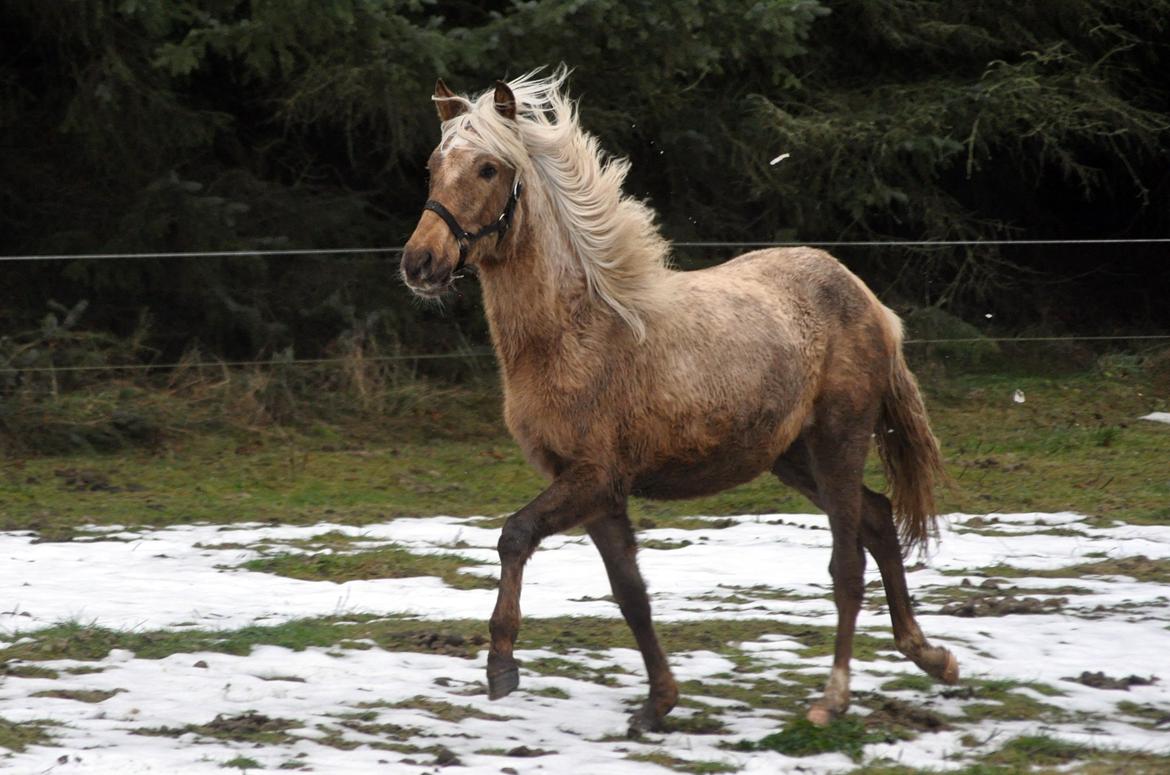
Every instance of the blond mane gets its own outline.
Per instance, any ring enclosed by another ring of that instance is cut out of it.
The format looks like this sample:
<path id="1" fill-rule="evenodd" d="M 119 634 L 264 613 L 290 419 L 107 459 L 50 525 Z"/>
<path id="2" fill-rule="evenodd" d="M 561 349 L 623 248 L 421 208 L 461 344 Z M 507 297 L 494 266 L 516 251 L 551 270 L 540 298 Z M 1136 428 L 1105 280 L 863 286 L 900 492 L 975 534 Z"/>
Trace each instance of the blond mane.
<path id="1" fill-rule="evenodd" d="M 505 119 L 495 110 L 492 89 L 472 99 L 460 96 L 451 98 L 469 109 L 442 126 L 442 146 L 457 140 L 495 156 L 516 169 L 527 190 L 541 186 L 563 240 L 545 240 L 546 245 L 567 244 L 570 251 L 548 250 L 550 261 L 569 262 L 583 274 L 589 291 L 615 311 L 631 328 L 640 341 L 646 334 L 645 312 L 664 301 L 663 273 L 668 270 L 669 244 L 657 230 L 654 212 L 642 202 L 623 195 L 621 188 L 630 164 L 624 159 L 607 157 L 595 137 L 581 130 L 575 104 L 561 91 L 569 72 L 563 66 L 544 79 L 531 72 L 508 83 L 517 102 L 516 121 Z"/>

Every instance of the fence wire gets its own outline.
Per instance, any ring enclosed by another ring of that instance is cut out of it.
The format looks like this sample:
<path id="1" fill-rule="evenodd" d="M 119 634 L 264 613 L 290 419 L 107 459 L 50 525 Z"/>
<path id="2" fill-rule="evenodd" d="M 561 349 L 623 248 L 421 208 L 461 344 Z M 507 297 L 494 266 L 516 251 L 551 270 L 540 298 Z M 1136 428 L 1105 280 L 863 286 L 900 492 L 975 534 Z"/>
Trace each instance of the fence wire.
<path id="1" fill-rule="evenodd" d="M 342 357 L 322 358 L 263 359 L 131 364 L 0 367 L 0 373 L 53 373 L 131 371 L 163 371 L 181 369 L 220 369 L 233 368 L 337 365 L 352 363 L 354 359 Z M 1170 334 L 1144 334 L 1138 335 L 1042 336 L 1032 337 L 981 337 L 918 339 L 905 339 L 903 345 L 926 345 L 1008 343 L 1052 343 L 1086 341 L 1170 341 Z M 366 363 L 445 360 L 464 360 L 495 357 L 494 349 L 483 348 L 475 350 L 451 353 L 400 354 L 364 357 L 359 360 Z"/>
<path id="2" fill-rule="evenodd" d="M 844 240 L 810 241 L 678 241 L 671 243 L 675 248 L 756 248 L 779 247 L 906 247 L 929 248 L 976 246 L 995 246 L 999 247 L 1032 246 L 1170 244 L 1170 237 L 1148 238 L 1021 239 L 923 240 Z M 403 245 L 383 247 L 307 248 L 293 249 L 227 250 L 152 252 L 131 252 L 52 254 L 21 254 L 0 256 L 0 262 L 41 262 L 75 260 L 154 260 L 196 258 L 269 257 L 332 255 L 371 255 L 400 254 L 404 249 Z"/>
<path id="3" fill-rule="evenodd" d="M 1149 238 L 1113 238 L 986 240 L 841 240 L 819 241 L 680 241 L 672 243 L 677 248 L 723 248 L 812 247 L 886 247 L 1039 246 L 1169 244 L 1170 237 Z M 354 256 L 400 254 L 404 246 L 383 247 L 315 248 L 287 249 L 45 254 L 0 255 L 0 262 L 41 262 L 75 260 L 156 260 L 200 258 L 279 257 L 339 255 Z M 183 368 L 190 369 L 332 365 L 350 362 L 346 357 L 327 358 L 259 359 L 189 362 L 58 366 L 0 367 L 0 373 L 48 373 L 173 370 Z M 1139 341 L 1170 340 L 1170 335 L 1150 334 L 1144 335 L 1063 336 L 1035 337 L 976 337 L 903 340 L 905 345 L 941 345 L 946 344 L 1068 342 L 1081 341 Z M 382 362 L 440 360 L 463 360 L 495 356 L 491 349 L 467 352 L 382 355 L 363 358 L 367 362 Z"/>

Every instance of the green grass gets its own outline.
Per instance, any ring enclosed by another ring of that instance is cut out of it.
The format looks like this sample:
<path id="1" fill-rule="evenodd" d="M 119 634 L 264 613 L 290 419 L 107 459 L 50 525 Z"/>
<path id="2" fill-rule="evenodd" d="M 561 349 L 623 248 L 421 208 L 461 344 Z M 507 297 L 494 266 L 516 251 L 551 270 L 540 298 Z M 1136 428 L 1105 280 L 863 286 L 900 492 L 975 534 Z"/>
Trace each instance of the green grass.
<path id="1" fill-rule="evenodd" d="M 1097 561 L 1050 569 L 1031 569 L 1002 565 L 989 566 L 978 569 L 977 573 L 982 576 L 1008 578 L 1033 577 L 1056 578 L 1082 578 L 1086 576 L 1127 576 L 1143 582 L 1170 584 L 1170 559 L 1150 559 L 1142 555 Z M 968 570 L 959 571 L 942 570 L 945 575 L 976 575 L 976 571 Z M 1067 594 L 1050 590 L 1037 590 L 1049 594 Z"/>
<path id="2" fill-rule="evenodd" d="M 1022 688 L 1029 688 L 1045 696 L 1058 697 L 1063 694 L 1059 689 L 1042 684 L 1023 683 L 1010 680 L 977 680 L 967 680 L 960 688 L 942 690 L 943 695 L 971 701 L 962 705 L 962 718 L 967 721 L 1002 720 L 1038 720 L 1056 722 L 1069 720 L 1069 714 L 1058 705 L 1042 702 L 1018 691 Z"/>
<path id="3" fill-rule="evenodd" d="M 3 666 L 3 675 L 19 678 L 39 678 L 56 679 L 60 676 L 58 671 L 51 669 L 29 664 L 13 664 L 5 663 Z"/>
<path id="4" fill-rule="evenodd" d="M 1085 746 L 1064 741 L 1049 736 L 1023 736 L 1010 740 L 997 752 L 987 757 L 989 763 L 1008 766 L 1016 766 L 1026 769 L 1033 766 L 1058 765 L 1082 759 L 1090 749 Z"/>
<path id="5" fill-rule="evenodd" d="M 255 645 L 275 645 L 299 651 L 311 647 L 370 648 L 370 643 L 390 651 L 436 652 L 470 658 L 486 646 L 487 623 L 482 620 L 425 621 L 402 617 L 349 616 L 303 619 L 272 626 L 252 626 L 230 631 L 183 630 L 121 631 L 74 622 L 22 633 L 20 642 L 0 650 L 0 662 L 19 663 L 63 659 L 94 661 L 104 659 L 112 649 L 125 649 L 141 658 L 156 659 L 177 653 L 214 652 L 246 656 Z M 818 657 L 832 654 L 834 635 L 833 627 L 786 623 L 767 619 L 705 620 L 659 623 L 656 628 L 664 648 L 670 653 L 705 650 L 738 655 L 733 643 L 757 640 L 769 634 L 786 636 L 802 643 L 801 657 Z M 619 618 L 559 617 L 526 619 L 516 647 L 542 648 L 561 653 L 637 647 L 627 625 Z M 893 649 L 892 641 L 860 633 L 855 638 L 854 658 L 873 661 L 877 651 Z M 577 671 L 568 677 L 590 680 L 593 672 L 576 670 L 578 666 L 551 660 L 532 660 L 532 669 L 560 676 L 570 669 Z"/>
<path id="6" fill-rule="evenodd" d="M 928 676 L 915 674 L 908 674 L 883 683 L 880 688 L 882 692 L 901 691 L 907 690 L 923 692 L 931 690 L 936 684 L 934 680 Z"/>
<path id="7" fill-rule="evenodd" d="M 416 554 L 397 546 L 386 546 L 371 550 L 341 553 L 289 554 L 259 558 L 242 564 L 245 569 L 307 580 L 326 580 L 338 583 L 354 580 L 437 576 L 450 586 L 460 589 L 493 589 L 498 585 L 494 576 L 482 576 L 460 572 L 463 567 L 481 564 L 470 558 L 453 554 Z"/>
<path id="8" fill-rule="evenodd" d="M 180 727 L 164 727 L 134 729 L 130 733 L 144 736 L 177 737 L 187 734 L 192 734 L 202 737 L 261 745 L 281 745 L 295 742 L 299 737 L 289 734 L 288 730 L 300 727 L 301 723 L 292 719 L 271 718 L 253 711 L 249 711 L 235 716 L 217 715 L 214 720 L 205 724 L 191 724 Z"/>
<path id="9" fill-rule="evenodd" d="M 543 675 L 561 677 L 591 682 L 606 686 L 615 686 L 620 684 L 613 676 L 614 673 L 623 673 L 628 672 L 616 666 L 610 666 L 605 669 L 591 668 L 577 662 L 558 657 L 547 657 L 525 661 L 523 668 Z"/>
<path id="10" fill-rule="evenodd" d="M 739 771 L 740 767 L 734 764 L 727 762 L 692 760 L 682 759 L 664 750 L 634 753 L 627 754 L 626 759 L 654 764 L 672 771 L 692 775 L 716 775 L 720 773 L 733 773 Z"/>
<path id="11" fill-rule="evenodd" d="M 164 431 L 150 444 L 119 446 L 115 452 L 38 456 L 11 452 L 0 463 L 0 529 L 34 529 L 42 540 L 110 540 L 84 530 L 85 525 L 161 526 L 191 522 L 375 523 L 399 516 L 486 515 L 491 526 L 532 498 L 544 484 L 522 459 L 499 422 L 495 397 L 483 389 L 449 392 L 437 418 L 419 405 L 381 423 L 367 416 L 292 427 L 180 423 L 184 402 L 141 391 L 123 398 L 64 396 L 49 426 L 94 424 L 126 400 L 155 415 Z M 1055 378 L 978 376 L 927 380 L 928 403 L 954 485 L 938 492 L 942 511 L 1079 510 L 1101 522 L 1170 523 L 1170 428 L 1133 418 L 1168 406 L 1132 376 L 1095 374 Z M 26 633 L 27 640 L 0 650 L 1 671 L 9 678 L 58 678 L 58 671 L 36 664 L 54 659 L 101 660 L 117 647 L 147 659 L 194 652 L 248 654 L 255 645 L 433 652 L 471 658 L 487 646 L 485 620 L 420 621 L 404 617 L 343 616 L 224 631 L 117 631 L 75 622 Z M 659 623 L 660 639 L 668 653 L 709 650 L 731 659 L 735 669 L 701 682 L 682 682 L 683 711 L 667 720 L 671 730 L 688 734 L 727 733 L 721 715 L 747 708 L 799 719 L 828 672 L 783 664 L 772 678 L 735 644 L 772 634 L 797 640 L 801 658 L 826 658 L 833 650 L 834 628 L 757 619 Z M 966 681 L 959 687 L 941 688 L 922 675 L 891 676 L 880 690 L 926 692 L 960 700 L 960 712 L 947 718 L 878 694 L 855 693 L 854 703 L 874 711 L 864 719 L 852 714 L 821 730 L 798 720 L 762 740 L 742 742 L 746 750 L 771 749 L 798 756 L 838 750 L 859 761 L 865 744 L 907 737 L 948 722 L 957 726 L 988 720 L 1073 721 L 1055 699 L 1048 703 L 1021 688 L 1056 698 L 1058 688 L 1005 681 Z M 329 581 L 426 575 L 463 588 L 492 587 L 494 580 L 459 571 L 477 562 L 457 554 L 415 555 L 396 545 L 372 547 L 334 531 L 308 540 L 260 547 L 266 555 L 245 565 L 249 570 Z M 616 618 L 526 618 L 517 646 L 565 655 L 525 661 L 524 671 L 613 685 L 613 669 L 584 667 L 573 655 L 636 646 L 624 622 Z M 631 515 L 638 527 L 719 528 L 734 525 L 693 516 L 809 511 L 812 506 L 767 476 L 719 495 L 684 502 L 631 502 Z M 1089 772 L 1157 772 L 1168 759 L 1081 748 L 1050 738 L 1022 738 L 981 757 L 965 771 L 970 775 L 1075 766 Z M 181 728 L 152 730 L 245 742 L 294 742 L 294 722 L 245 714 Z M 325 731 L 321 744 L 353 747 L 341 731 L 349 729 L 381 738 L 374 746 L 449 761 L 442 747 L 419 748 L 406 741 L 415 729 L 379 722 L 375 703 Z M 1102 558 L 1050 572 L 984 567 L 983 574 L 1004 577 L 1116 574 L 1170 584 L 1170 567 L 1164 560 Z M 51 722 L 13 724 L 0 719 L 0 749 L 50 743 Z M 630 757 L 689 774 L 735 771 L 731 763 L 683 760 L 666 751 L 641 751 Z M 505 720 L 460 704 L 416 698 L 393 705 L 454 722 L 468 716 Z M 855 658 L 872 663 L 893 649 L 889 638 L 860 633 L 855 640 Z M 791 598 L 786 590 L 712 589 L 730 606 L 755 597 Z M 1122 703 L 1117 710 L 1137 723 L 1156 725 L 1165 715 L 1159 707 Z M 107 692 L 46 690 L 41 696 L 100 703 Z M 650 550 L 685 549 L 686 539 L 645 543 Z M 562 688 L 521 689 L 553 700 L 569 697 Z M 240 756 L 223 766 L 256 770 L 255 761 Z M 731 709 L 704 704 L 704 696 L 733 701 Z M 881 484 L 876 460 L 869 467 L 870 482 Z M 1028 395 L 1024 405 L 1011 402 L 1016 388 Z M 862 772 L 893 772 L 877 761 Z M 970 530 L 995 533 L 991 520 Z M 483 693 L 483 684 L 469 684 L 465 691 Z"/>
<path id="12" fill-rule="evenodd" d="M 370 719 L 374 718 L 378 715 L 373 711 L 366 711 L 361 718 L 348 718 L 340 722 L 340 726 L 367 735 L 379 737 L 385 740 L 391 740 L 403 742 L 424 735 L 424 731 L 420 728 L 388 723 L 372 723 Z"/>
<path id="13" fill-rule="evenodd" d="M 831 752 L 841 752 L 858 762 L 861 758 L 864 747 L 868 743 L 885 741 L 885 736 L 867 729 L 864 723 L 856 717 L 842 717 L 834 720 L 826 726 L 818 726 L 803 718 L 791 721 L 780 731 L 767 736 L 757 741 L 742 741 L 734 745 L 735 750 L 746 751 L 772 750 L 788 756 L 802 757 Z"/>
<path id="14" fill-rule="evenodd" d="M 508 716 L 479 710 L 473 707 L 465 705 L 460 705 L 421 696 L 417 696 L 410 699 L 404 700 L 390 704 L 380 702 L 362 703 L 357 707 L 368 708 L 375 708 L 379 707 L 416 709 L 426 713 L 434 718 L 454 723 L 458 723 L 469 718 L 493 721 L 507 721 L 513 718 Z"/>
<path id="15" fill-rule="evenodd" d="M 0 749 L 5 749 L 12 752 L 20 753 L 26 750 L 29 745 L 50 745 L 52 740 L 47 728 L 54 726 L 54 722 L 45 720 L 15 723 L 0 717 Z"/>
<path id="16" fill-rule="evenodd" d="M 1058 775 L 1071 772 L 1081 775 L 1162 775 L 1170 770 L 1170 756 L 1079 746 L 1046 736 L 1029 736 L 1009 741 L 1000 749 L 984 756 L 960 769 L 944 770 L 955 775 L 1018 775 L 1025 772 L 1034 775 Z M 909 769 L 884 760 L 853 769 L 849 775 L 908 775 L 912 773 L 944 771 Z"/>
<path id="17" fill-rule="evenodd" d="M 1136 717 L 1142 720 L 1139 724 L 1154 729 L 1167 723 L 1170 718 L 1170 707 L 1159 707 L 1147 704 L 1140 704 L 1128 701 L 1117 702 L 1117 711 L 1126 715 Z"/>
<path id="18" fill-rule="evenodd" d="M 87 523 L 155 526 L 202 521 L 216 523 L 250 520 L 302 524 L 323 521 L 364 524 L 406 515 L 503 515 L 514 511 L 535 496 L 545 484 L 524 461 L 502 427 L 491 388 L 482 386 L 444 404 L 438 420 L 413 412 L 381 421 L 366 416 L 326 426 L 237 428 L 215 426 L 165 434 L 156 445 L 121 448 L 117 453 L 40 456 L 10 453 L 0 464 L 0 529 L 32 529 L 69 539 L 73 528 Z M 1170 521 L 1170 479 L 1164 461 L 1170 458 L 1170 428 L 1134 418 L 1166 404 L 1134 377 L 1093 374 L 1063 377 L 969 376 L 927 380 L 927 402 L 954 484 L 938 493 L 942 510 L 970 512 L 1074 509 L 1104 518 L 1153 523 Z M 767 475 L 713 497 L 677 502 L 632 501 L 631 515 L 637 524 L 681 527 L 712 526 L 687 516 L 810 511 L 811 505 Z M 70 408 L 72 423 L 98 422 L 117 408 L 117 403 L 94 401 L 88 412 Z M 165 417 L 183 412 L 184 406 L 171 401 L 153 409 Z M 871 483 L 881 486 L 876 458 L 868 469 Z M 1012 403 L 1011 393 L 1020 388 L 1027 395 L 1026 404 Z M 152 395 L 140 390 L 132 400 L 150 405 Z M 59 399 L 71 406 L 82 401 L 75 396 Z"/>
<path id="19" fill-rule="evenodd" d="M 565 690 L 559 687 L 546 687 L 538 689 L 526 688 L 525 690 L 528 694 L 552 699 L 565 700 L 570 699 L 571 695 Z"/>
<path id="20" fill-rule="evenodd" d="M 381 444 L 354 451 L 323 450 L 308 437 L 273 442 L 241 455 L 234 438 L 216 435 L 200 437 L 158 454 L 136 450 L 111 456 L 55 457 L 4 461 L 0 470 L 0 529 L 44 530 L 93 523 L 101 525 L 154 526 L 200 522 L 276 521 L 304 525 L 324 520 L 361 525 L 397 517 L 445 513 L 457 515 L 496 514 L 513 510 L 540 491 L 542 481 L 519 459 L 519 453 L 503 438 L 492 443 L 447 441 L 398 447 Z M 98 483 L 99 489 L 86 489 L 85 480 Z"/>
<path id="21" fill-rule="evenodd" d="M 928 391 L 928 405 L 956 488 L 942 497 L 944 509 L 978 513 L 993 511 L 1050 511 L 1074 509 L 1089 514 L 1135 522 L 1170 522 L 1170 476 L 1161 462 L 1170 454 L 1170 433 L 1166 426 L 1135 419 L 1166 402 L 1145 383 L 1123 377 L 1110 378 L 1096 373 L 1062 378 L 980 376 L 953 379 Z M 1028 397 L 1024 404 L 1015 404 L 1009 396 L 1018 388 Z"/>
<path id="22" fill-rule="evenodd" d="M 693 700 L 698 701 L 708 697 L 734 701 L 741 706 L 762 709 L 793 711 L 809 698 L 812 688 L 798 683 L 764 679 L 746 680 L 730 680 L 724 681 L 708 679 L 703 681 L 684 681 L 679 684 L 681 696 L 689 701 Z"/>
<path id="23" fill-rule="evenodd" d="M 106 690 L 55 690 L 38 691 L 29 696 L 34 697 L 46 697 L 70 700 L 94 704 L 103 702 L 119 693 L 124 692 L 124 689 Z"/>
<path id="24" fill-rule="evenodd" d="M 663 728 L 665 732 L 695 735 L 720 735 L 728 733 L 728 729 L 724 722 L 719 718 L 717 709 L 707 707 L 689 715 L 685 715 L 677 711 L 663 720 Z"/>
<path id="25" fill-rule="evenodd" d="M 236 768 L 245 771 L 249 769 L 263 769 L 259 762 L 249 757 L 242 756 L 237 756 L 230 760 L 224 762 L 220 767 L 227 768 Z"/>

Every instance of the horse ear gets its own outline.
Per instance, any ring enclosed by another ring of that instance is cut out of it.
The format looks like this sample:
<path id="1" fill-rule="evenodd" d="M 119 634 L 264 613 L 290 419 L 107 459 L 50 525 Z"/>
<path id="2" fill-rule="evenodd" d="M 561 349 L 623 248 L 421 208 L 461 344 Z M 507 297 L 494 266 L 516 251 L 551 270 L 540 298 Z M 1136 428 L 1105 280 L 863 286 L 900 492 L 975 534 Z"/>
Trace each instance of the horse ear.
<path id="1" fill-rule="evenodd" d="M 494 102 L 495 108 L 500 115 L 506 119 L 515 120 L 516 114 L 516 101 L 513 93 L 509 86 L 502 81 L 497 81 L 495 85 Z"/>
<path id="2" fill-rule="evenodd" d="M 437 112 L 441 122 L 449 121 L 467 111 L 467 106 L 461 101 L 457 100 L 455 95 L 440 78 L 436 83 L 434 95 L 431 99 L 435 102 Z"/>

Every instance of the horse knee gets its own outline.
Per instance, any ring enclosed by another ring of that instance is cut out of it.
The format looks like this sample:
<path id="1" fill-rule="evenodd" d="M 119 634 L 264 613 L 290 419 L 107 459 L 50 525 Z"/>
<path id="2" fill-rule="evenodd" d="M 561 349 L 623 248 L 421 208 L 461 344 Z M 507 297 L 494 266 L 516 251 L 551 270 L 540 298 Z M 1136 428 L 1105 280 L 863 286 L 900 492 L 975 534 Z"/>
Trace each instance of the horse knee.
<path id="1" fill-rule="evenodd" d="M 509 521 L 503 527 L 497 546 L 497 550 L 502 563 L 526 560 L 533 549 L 531 530 L 524 526 L 515 522 Z"/>

